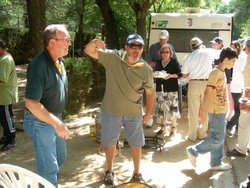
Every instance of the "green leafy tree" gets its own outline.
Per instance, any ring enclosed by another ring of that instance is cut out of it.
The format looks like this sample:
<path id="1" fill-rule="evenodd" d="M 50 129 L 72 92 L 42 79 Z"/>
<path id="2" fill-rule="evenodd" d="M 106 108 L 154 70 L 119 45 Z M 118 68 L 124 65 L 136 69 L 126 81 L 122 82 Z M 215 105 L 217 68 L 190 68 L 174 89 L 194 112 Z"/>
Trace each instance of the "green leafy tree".
<path id="1" fill-rule="evenodd" d="M 230 5 L 224 5 L 220 6 L 218 11 L 222 13 L 230 13 L 234 14 L 234 39 L 239 39 L 237 38 L 243 37 L 250 36 L 250 24 L 249 26 L 250 20 L 250 1 L 248 0 L 231 0 L 229 4 Z"/>
<path id="2" fill-rule="evenodd" d="M 21 28 L 25 27 L 24 22 L 24 15 L 23 2 L 18 0 L 4 0 L 0 1 L 0 27 L 3 28 Z"/>

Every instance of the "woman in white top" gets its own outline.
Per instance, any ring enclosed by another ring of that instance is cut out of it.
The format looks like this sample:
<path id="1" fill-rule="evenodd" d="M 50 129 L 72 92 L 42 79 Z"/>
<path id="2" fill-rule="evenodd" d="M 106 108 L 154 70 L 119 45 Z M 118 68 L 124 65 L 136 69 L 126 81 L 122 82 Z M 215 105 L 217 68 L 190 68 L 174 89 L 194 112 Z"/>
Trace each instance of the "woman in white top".
<path id="1" fill-rule="evenodd" d="M 241 50 L 241 46 L 239 42 L 235 41 L 232 41 L 230 45 L 230 47 L 234 49 L 237 53 L 239 55 L 234 65 L 233 70 L 231 85 L 231 92 L 234 104 L 234 114 L 230 120 L 228 120 L 227 125 L 227 133 L 230 135 L 232 135 L 232 129 L 235 125 L 236 134 L 237 133 L 238 127 L 238 123 L 240 115 L 239 100 L 242 95 L 242 91 L 244 87 L 244 83 L 243 74 L 244 68 L 246 63 L 247 55 L 244 51 Z"/>

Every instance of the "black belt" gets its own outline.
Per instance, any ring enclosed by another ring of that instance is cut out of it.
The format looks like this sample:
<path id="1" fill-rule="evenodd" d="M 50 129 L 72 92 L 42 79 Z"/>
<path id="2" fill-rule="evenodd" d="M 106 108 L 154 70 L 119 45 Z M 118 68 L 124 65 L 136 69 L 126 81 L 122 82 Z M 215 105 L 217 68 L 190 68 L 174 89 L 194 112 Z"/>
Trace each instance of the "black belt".
<path id="1" fill-rule="evenodd" d="M 208 79 L 191 79 L 191 81 L 208 81 Z"/>

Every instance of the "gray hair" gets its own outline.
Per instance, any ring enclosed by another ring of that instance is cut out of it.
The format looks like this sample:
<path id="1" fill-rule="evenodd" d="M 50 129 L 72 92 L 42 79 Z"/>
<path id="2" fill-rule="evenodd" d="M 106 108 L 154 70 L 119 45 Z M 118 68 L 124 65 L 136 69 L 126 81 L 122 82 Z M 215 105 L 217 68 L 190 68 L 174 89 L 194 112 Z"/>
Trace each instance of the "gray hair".
<path id="1" fill-rule="evenodd" d="M 47 47 L 50 39 L 56 39 L 59 31 L 60 32 L 68 33 L 66 26 L 63 24 L 50 24 L 52 25 L 48 25 L 45 29 L 43 33 L 43 43 L 44 47 Z"/>

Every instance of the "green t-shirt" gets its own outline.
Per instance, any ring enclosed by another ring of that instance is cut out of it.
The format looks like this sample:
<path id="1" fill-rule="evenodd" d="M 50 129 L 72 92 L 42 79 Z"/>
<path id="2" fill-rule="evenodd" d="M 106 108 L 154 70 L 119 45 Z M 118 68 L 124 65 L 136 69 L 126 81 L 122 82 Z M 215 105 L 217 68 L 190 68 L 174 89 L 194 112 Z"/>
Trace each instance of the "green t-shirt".
<path id="1" fill-rule="evenodd" d="M 33 100 L 40 101 L 49 112 L 59 114 L 57 113 L 62 113 L 66 105 L 67 99 L 68 84 L 67 79 L 66 72 L 63 65 L 62 75 L 59 71 L 56 66 L 54 62 L 46 49 L 39 54 L 35 57 L 29 65 L 27 71 L 27 83 L 25 97 Z M 62 58 L 60 61 L 62 62 Z"/>
<path id="2" fill-rule="evenodd" d="M 142 66 L 135 67 L 129 66 L 124 59 L 125 59 L 127 53 L 123 51 L 111 50 L 105 50 L 105 52 L 101 51 L 98 52 L 99 62 L 105 67 L 106 75 L 106 88 L 104 98 L 101 107 L 103 111 L 108 113 L 120 115 L 122 116 L 127 115 L 138 115 L 142 114 L 142 105 L 143 93 L 145 88 L 153 89 L 153 70 L 145 61 L 141 59 L 137 64 Z"/>
<path id="3" fill-rule="evenodd" d="M 18 102 L 18 91 L 17 78 L 16 69 L 14 61 L 12 57 L 9 53 L 6 53 L 6 54 L 0 57 L 0 101 L 0 105 L 6 105 L 13 104 Z"/>

